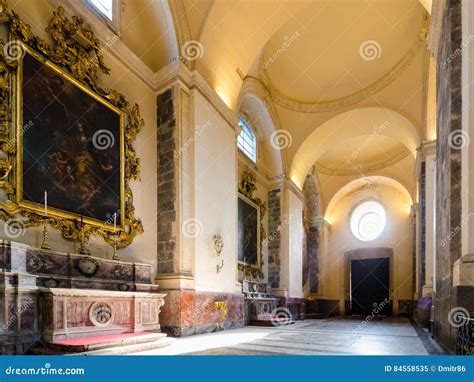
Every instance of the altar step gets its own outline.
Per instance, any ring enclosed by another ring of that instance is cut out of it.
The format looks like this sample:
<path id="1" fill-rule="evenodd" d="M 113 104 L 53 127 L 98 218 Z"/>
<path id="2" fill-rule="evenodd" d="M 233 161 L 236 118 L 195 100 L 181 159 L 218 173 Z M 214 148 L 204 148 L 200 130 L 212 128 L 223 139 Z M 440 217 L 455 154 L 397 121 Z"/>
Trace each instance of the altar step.
<path id="1" fill-rule="evenodd" d="M 281 318 L 276 317 L 272 318 L 261 318 L 257 320 L 251 320 L 249 323 L 250 326 L 276 326 L 274 327 L 289 325 L 296 323 L 292 319 L 286 318 Z"/>
<path id="2" fill-rule="evenodd" d="M 140 333 L 129 333 L 105 336 L 88 337 L 58 341 L 50 343 L 46 343 L 45 346 L 35 348 L 31 350 L 31 353 L 37 355 L 121 355 L 161 348 L 170 345 L 175 339 L 169 338 L 165 333 L 144 332 Z"/>
<path id="3" fill-rule="evenodd" d="M 305 313 L 304 316 L 305 319 L 320 319 L 327 318 L 328 316 L 328 314 L 320 313 Z"/>

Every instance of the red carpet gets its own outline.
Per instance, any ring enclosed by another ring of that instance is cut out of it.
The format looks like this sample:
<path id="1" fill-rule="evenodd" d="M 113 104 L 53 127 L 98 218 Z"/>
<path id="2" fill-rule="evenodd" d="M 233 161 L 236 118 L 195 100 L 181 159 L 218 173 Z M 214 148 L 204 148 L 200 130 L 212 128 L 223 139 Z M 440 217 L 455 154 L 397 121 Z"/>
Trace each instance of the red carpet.
<path id="1" fill-rule="evenodd" d="M 84 346 L 91 345 L 108 342 L 115 341 L 127 338 L 136 337 L 146 335 L 155 334 L 151 332 L 141 332 L 139 333 L 126 333 L 114 335 L 102 336 L 87 337 L 74 339 L 63 340 L 54 342 L 53 344 L 71 346 Z"/>

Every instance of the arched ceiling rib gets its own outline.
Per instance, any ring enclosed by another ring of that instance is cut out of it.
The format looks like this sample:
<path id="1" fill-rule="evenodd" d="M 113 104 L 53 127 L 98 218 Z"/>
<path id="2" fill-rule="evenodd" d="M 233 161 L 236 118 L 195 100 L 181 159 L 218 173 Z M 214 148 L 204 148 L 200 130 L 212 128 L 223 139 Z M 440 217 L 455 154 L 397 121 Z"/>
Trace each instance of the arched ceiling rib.
<path id="1" fill-rule="evenodd" d="M 332 149 L 336 144 L 340 144 L 355 137 L 363 137 L 356 146 L 346 146 L 344 152 L 338 154 L 346 165 L 358 165 L 360 158 L 378 151 L 377 141 L 386 137 L 403 145 L 415 158 L 415 153 L 420 141 L 417 129 L 405 117 L 391 110 L 380 108 L 362 108 L 343 113 L 331 119 L 315 129 L 300 146 L 295 154 L 291 165 L 290 176 L 293 181 L 301 189 L 306 175 L 311 168 L 327 151 Z M 386 157 L 387 153 L 380 153 Z"/>
<path id="2" fill-rule="evenodd" d="M 265 103 L 257 94 L 248 92 L 243 96 L 240 107 L 240 111 L 251 121 L 252 125 L 257 131 L 259 163 L 258 164 L 259 170 L 269 179 L 279 178 L 284 172 L 285 164 L 283 152 L 271 144 L 272 140 L 271 138 L 277 129 L 271 114 Z"/>
<path id="3" fill-rule="evenodd" d="M 400 193 L 405 201 L 405 206 L 400 206 L 403 207 L 409 208 L 413 203 L 411 195 L 405 187 L 399 182 L 391 178 L 383 176 L 371 176 L 357 179 L 350 182 L 341 188 L 331 199 L 327 205 L 324 215 L 325 218 L 330 224 L 332 216 L 337 208 L 339 201 L 343 198 L 354 193 L 363 193 L 365 199 L 377 199 L 377 193 L 382 192 L 381 189 L 383 185 L 397 189 Z"/>

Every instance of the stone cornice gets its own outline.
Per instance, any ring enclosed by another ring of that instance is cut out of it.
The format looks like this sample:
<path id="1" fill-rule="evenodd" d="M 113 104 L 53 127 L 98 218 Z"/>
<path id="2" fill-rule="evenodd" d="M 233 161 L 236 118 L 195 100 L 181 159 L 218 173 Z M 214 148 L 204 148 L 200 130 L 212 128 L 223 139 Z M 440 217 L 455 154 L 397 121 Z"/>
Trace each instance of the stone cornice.
<path id="1" fill-rule="evenodd" d="M 436 155 L 436 146 L 437 142 L 435 138 L 434 140 L 421 142 L 422 143 L 419 150 L 423 151 L 426 156 L 431 155 Z"/>
<path id="2" fill-rule="evenodd" d="M 207 99 L 212 106 L 222 117 L 235 132 L 238 128 L 238 116 L 224 102 L 202 76 L 200 73 L 195 70 L 190 70 L 182 61 L 174 61 L 163 68 L 155 74 L 154 78 L 156 85 L 156 91 L 159 93 L 177 81 L 190 90 L 196 90 L 201 93 L 202 96 Z"/>
<path id="3" fill-rule="evenodd" d="M 437 59 L 439 46 L 439 42 L 441 37 L 445 8 L 446 4 L 446 0 L 434 0 L 432 4 L 432 8 L 431 13 L 430 22 L 427 45 L 429 50 L 435 59 Z"/>
<path id="4" fill-rule="evenodd" d="M 281 178 L 270 181 L 269 186 L 269 190 L 277 188 L 283 189 L 290 190 L 302 201 L 304 201 L 304 195 L 303 193 L 293 181 L 287 177 L 281 177 Z"/>
<path id="5" fill-rule="evenodd" d="M 259 77 L 266 88 L 270 91 L 273 101 L 286 109 L 306 113 L 318 113 L 332 111 L 351 106 L 360 102 L 373 95 L 387 86 L 400 76 L 403 71 L 405 71 L 422 49 L 424 41 L 420 36 L 413 44 L 405 56 L 383 76 L 367 87 L 354 93 L 337 99 L 324 101 L 304 101 L 291 98 L 280 92 L 272 82 L 263 66 L 263 55 L 261 56 L 259 66 Z"/>
<path id="6" fill-rule="evenodd" d="M 319 174 L 320 173 L 327 175 L 351 175 L 363 173 L 367 173 L 385 168 L 405 158 L 411 154 L 410 150 L 407 148 L 406 148 L 395 153 L 388 153 L 383 156 L 384 159 L 377 161 L 377 159 L 372 162 L 374 163 L 366 163 L 359 166 L 355 165 L 347 169 L 341 168 L 332 168 L 326 167 L 322 164 L 317 162 L 313 165 Z"/>
<path id="7" fill-rule="evenodd" d="M 427 156 L 436 156 L 436 138 L 435 140 L 422 142 L 420 146 L 417 149 L 416 163 L 415 168 L 415 172 L 416 178 L 419 178 L 421 170 L 421 163 L 426 160 Z"/>

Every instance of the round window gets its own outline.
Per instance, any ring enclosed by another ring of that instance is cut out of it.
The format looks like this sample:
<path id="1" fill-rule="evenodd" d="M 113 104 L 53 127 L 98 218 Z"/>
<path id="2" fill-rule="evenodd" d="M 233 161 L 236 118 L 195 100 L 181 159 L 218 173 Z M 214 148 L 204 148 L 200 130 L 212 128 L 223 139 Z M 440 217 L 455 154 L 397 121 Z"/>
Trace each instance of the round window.
<path id="1" fill-rule="evenodd" d="M 353 212 L 350 219 L 350 227 L 353 234 L 356 238 L 362 241 L 372 241 L 379 237 L 386 225 L 386 214 L 382 205 L 375 201 L 367 201 L 358 205 Z"/>

